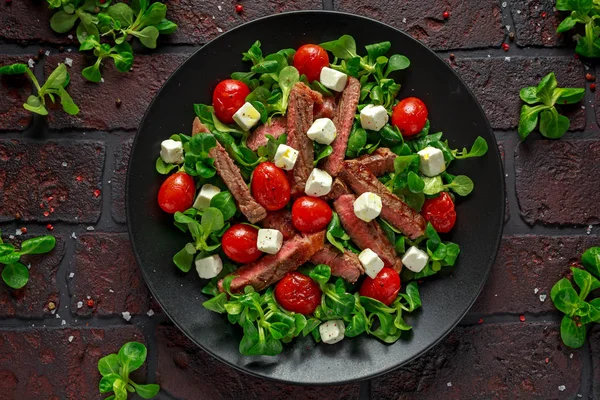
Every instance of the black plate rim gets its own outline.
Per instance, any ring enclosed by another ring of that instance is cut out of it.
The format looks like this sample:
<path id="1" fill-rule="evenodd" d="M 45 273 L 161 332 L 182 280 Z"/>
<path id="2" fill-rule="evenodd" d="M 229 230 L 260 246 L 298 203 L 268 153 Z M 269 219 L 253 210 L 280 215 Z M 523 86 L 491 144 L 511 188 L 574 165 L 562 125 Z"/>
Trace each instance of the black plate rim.
<path id="1" fill-rule="evenodd" d="M 500 227 L 495 238 L 495 248 L 485 272 L 485 276 L 468 306 L 457 321 L 441 334 L 439 338 L 421 351 L 394 366 L 369 374 L 357 379 L 330 381 L 322 381 L 313 383 L 292 381 L 258 373 L 254 371 L 232 363 L 200 344 L 183 328 L 173 319 L 156 295 L 149 282 L 148 272 L 142 266 L 136 243 L 132 234 L 133 230 L 131 223 L 132 204 L 130 200 L 131 163 L 129 161 L 127 169 L 125 188 L 125 203 L 128 234 L 136 262 L 152 295 L 172 323 L 193 343 L 211 356 L 239 371 L 261 379 L 284 384 L 290 384 L 302 386 L 317 386 L 340 385 L 364 381 L 379 377 L 395 370 L 426 354 L 449 335 L 471 309 L 486 284 L 498 253 L 504 229 L 505 207 L 500 208 Z M 282 16 L 294 15 L 327 14 L 342 15 L 377 23 L 392 29 L 409 40 L 417 43 L 442 62 L 462 84 L 468 95 L 475 99 L 477 107 L 484 118 L 486 130 L 491 133 L 495 146 L 489 146 L 488 151 L 494 151 L 500 160 L 502 159 L 495 135 L 487 117 L 480 103 L 470 88 L 458 74 L 447 64 L 445 60 L 427 46 L 399 29 L 386 23 L 361 15 L 329 10 L 298 10 L 265 16 L 244 23 L 235 27 L 212 39 L 192 53 L 183 63 L 174 70 L 157 91 L 145 112 L 134 138 L 131 149 L 132 155 L 140 138 L 141 131 L 152 107 L 160 96 L 163 89 L 177 72 L 198 52 L 226 34 L 258 22 Z M 502 198 L 506 196 L 506 184 L 503 179 L 504 184 L 500 187 Z M 504 167 L 501 162 L 499 166 L 504 177 Z"/>

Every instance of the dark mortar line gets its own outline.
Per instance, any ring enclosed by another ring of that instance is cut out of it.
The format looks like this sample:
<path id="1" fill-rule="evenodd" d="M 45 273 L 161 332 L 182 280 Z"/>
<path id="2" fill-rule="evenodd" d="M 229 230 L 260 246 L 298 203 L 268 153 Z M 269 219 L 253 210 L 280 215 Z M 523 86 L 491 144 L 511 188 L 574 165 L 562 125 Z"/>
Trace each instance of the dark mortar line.
<path id="1" fill-rule="evenodd" d="M 69 281 L 72 281 L 67 275 L 73 270 L 72 265 L 74 260 L 75 250 L 75 243 L 68 238 L 65 238 L 65 254 L 59 266 L 56 276 L 57 288 L 59 292 L 59 306 L 56 312 L 66 321 L 68 325 L 72 324 L 75 317 L 72 313 L 71 306 L 71 297 L 69 287 Z"/>
<path id="2" fill-rule="evenodd" d="M 501 143 L 504 151 L 504 174 L 505 190 L 508 206 L 509 218 L 505 220 L 504 228 L 506 228 L 511 222 L 520 228 L 526 228 L 525 223 L 521 218 L 520 214 L 515 186 L 515 178 L 514 159 L 515 143 L 516 139 L 515 135 L 503 135 Z"/>
<path id="3" fill-rule="evenodd" d="M 582 354 L 582 360 L 581 383 L 578 393 L 582 395 L 582 398 L 588 398 L 592 399 L 593 387 L 594 382 L 593 375 L 593 365 L 592 354 L 590 348 L 590 337 L 589 333 L 592 329 L 588 329 L 588 335 L 583 347 L 581 348 Z"/>
<path id="4" fill-rule="evenodd" d="M 536 47 L 520 47 L 512 42 L 506 41 L 510 47 L 508 51 L 504 51 L 501 47 L 490 47 L 474 49 L 434 50 L 441 58 L 448 58 L 449 54 L 454 54 L 456 59 L 500 58 L 510 57 L 514 58 L 574 58 L 574 48 L 568 47 L 558 48 Z"/>
<path id="5" fill-rule="evenodd" d="M 372 380 L 365 380 L 359 382 L 359 395 L 358 400 L 368 400 L 373 398 L 372 391 Z"/>
<path id="6" fill-rule="evenodd" d="M 504 3 L 500 3 L 501 16 L 502 22 L 502 29 L 504 33 L 504 43 L 508 43 L 511 47 L 516 46 L 515 42 L 517 41 L 514 21 L 512 15 L 511 3 L 507 1 Z M 511 32 L 515 33 L 514 42 L 510 41 L 509 34 Z M 510 28 L 508 31 L 505 26 L 509 26 Z M 503 4 L 506 4 L 506 6 L 502 7 Z"/>
<path id="7" fill-rule="evenodd" d="M 558 312 L 548 311 L 537 313 L 524 312 L 520 313 L 498 313 L 488 314 L 480 312 L 471 312 L 467 314 L 459 324 L 461 326 L 469 326 L 491 324 L 516 324 L 539 323 L 544 323 L 558 327 L 561 321 L 561 317 Z M 521 323 L 520 319 L 521 315 L 525 316 L 525 321 Z M 550 298 L 548 297 L 545 302 L 551 302 Z M 479 319 L 483 319 L 483 323 L 479 323 Z"/>

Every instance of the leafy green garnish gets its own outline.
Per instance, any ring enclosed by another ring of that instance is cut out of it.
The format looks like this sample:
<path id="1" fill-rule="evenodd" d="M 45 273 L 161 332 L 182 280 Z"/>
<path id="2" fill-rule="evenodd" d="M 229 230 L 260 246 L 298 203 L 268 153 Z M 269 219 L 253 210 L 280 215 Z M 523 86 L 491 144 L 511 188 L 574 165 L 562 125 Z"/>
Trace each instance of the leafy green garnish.
<path id="1" fill-rule="evenodd" d="M 46 235 L 22 241 L 20 250 L 16 249 L 13 245 L 5 243 L 0 239 L 0 264 L 4 264 L 2 272 L 2 277 L 5 283 L 10 287 L 14 289 L 19 289 L 25 286 L 29 279 L 29 271 L 26 266 L 19 262 L 21 256 L 29 254 L 44 254 L 53 250 L 56 244 L 56 239 L 52 236 Z"/>
<path id="2" fill-rule="evenodd" d="M 535 129 L 539 122 L 539 131 L 545 137 L 554 139 L 562 137 L 569 130 L 570 122 L 568 118 L 559 114 L 554 105 L 571 104 L 577 103 L 583 99 L 586 91 L 582 88 L 557 88 L 557 83 L 554 71 L 543 77 L 537 87 L 526 87 L 520 90 L 520 98 L 525 102 L 521 109 L 518 131 L 520 140 L 525 140 L 531 132 Z"/>
<path id="3" fill-rule="evenodd" d="M 595 22 L 600 14 L 600 4 L 591 0 L 557 0 L 556 5 L 556 9 L 562 11 L 569 11 L 572 13 L 564 19 L 557 28 L 556 33 L 562 33 L 568 31 L 576 27 L 577 24 L 584 24 L 584 35 L 578 38 L 576 49 L 576 53 L 582 56 L 592 58 L 600 57 L 600 45 L 599 28 Z"/>

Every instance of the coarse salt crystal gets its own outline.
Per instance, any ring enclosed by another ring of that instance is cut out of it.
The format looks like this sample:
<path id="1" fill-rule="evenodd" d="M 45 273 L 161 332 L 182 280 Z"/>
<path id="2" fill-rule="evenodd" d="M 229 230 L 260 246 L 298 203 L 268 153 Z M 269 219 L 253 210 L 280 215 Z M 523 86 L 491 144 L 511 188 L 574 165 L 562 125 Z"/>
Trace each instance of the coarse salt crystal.
<path id="1" fill-rule="evenodd" d="M 585 110 L 585 105 L 582 105 L 581 108 L 583 110 Z"/>
<path id="2" fill-rule="evenodd" d="M 72 342 L 74 338 L 74 336 L 69 336 L 68 339 L 69 342 Z"/>
<path id="3" fill-rule="evenodd" d="M 91 296 L 86 296 L 86 297 L 88 300 L 91 299 Z"/>
<path id="4" fill-rule="evenodd" d="M 72 40 L 73 39 L 73 35 L 71 34 L 70 33 L 67 37 Z"/>
<path id="5" fill-rule="evenodd" d="M 511 26 L 509 25 L 505 25 L 505 28 L 508 30 L 506 31 L 510 31 Z"/>
<path id="6" fill-rule="evenodd" d="M 62 165 L 63 167 L 67 167 L 68 166 L 67 162 L 63 162 Z"/>
<path id="7" fill-rule="evenodd" d="M 77 237 L 75 233 L 76 232 L 72 232 L 71 238 L 73 239 L 77 239 Z"/>
<path id="8" fill-rule="evenodd" d="M 75 274 L 72 272 L 69 274 L 69 278 L 72 279 L 73 278 Z"/>
<path id="9" fill-rule="evenodd" d="M 538 288 L 534 288 L 534 294 L 536 294 L 540 291 L 539 290 Z"/>
<path id="10" fill-rule="evenodd" d="M 451 382 L 447 382 L 447 386 L 450 387 L 452 387 L 452 383 Z"/>
<path id="11" fill-rule="evenodd" d="M 83 307 L 83 302 L 81 301 L 80 300 L 77 304 L 77 308 L 79 309 Z"/>
<path id="12" fill-rule="evenodd" d="M 67 57 L 66 59 L 65 57 L 65 61 L 64 61 L 67 66 L 72 67 L 73 61 L 73 60 Z"/>
<path id="13" fill-rule="evenodd" d="M 221 5 L 218 5 L 218 6 L 219 11 L 223 10 L 222 9 Z"/>
<path id="14" fill-rule="evenodd" d="M 516 10 L 517 14 L 521 14 L 521 10 Z"/>
<path id="15" fill-rule="evenodd" d="M 590 224 L 587 228 L 586 233 L 589 235 L 591 233 L 593 226 L 591 225 Z"/>
<path id="16" fill-rule="evenodd" d="M 18 228 L 15 232 L 15 235 L 18 236 L 22 235 L 24 233 L 19 229 Z"/>
<path id="17" fill-rule="evenodd" d="M 151 308 L 147 313 L 148 316 L 151 317 L 155 314 L 153 310 Z"/>
<path id="18" fill-rule="evenodd" d="M 110 289 L 109 290 L 110 293 L 114 293 L 114 290 Z"/>
<path id="19" fill-rule="evenodd" d="M 217 31 L 220 33 L 224 31 L 219 27 L 217 27 Z"/>
<path id="20" fill-rule="evenodd" d="M 13 235 L 9 235 L 9 239 L 11 239 L 11 240 L 15 238 L 15 236 Z"/>
<path id="21" fill-rule="evenodd" d="M 93 226 L 89 226 L 85 229 L 88 231 L 94 231 L 94 227 Z"/>
<path id="22" fill-rule="evenodd" d="M 572 359 L 573 357 L 573 353 L 570 353 L 569 358 Z"/>
<path id="23" fill-rule="evenodd" d="M 131 317 L 131 316 L 130 312 L 126 311 L 124 312 L 122 312 L 122 316 L 126 321 L 130 321 Z"/>
<path id="24" fill-rule="evenodd" d="M 558 390 L 562 392 L 563 391 L 567 388 L 566 387 L 565 385 L 560 385 L 559 387 L 558 385 Z"/>
<path id="25" fill-rule="evenodd" d="M 33 59 L 29 59 L 28 62 L 29 67 L 32 68 L 33 68 L 35 63 Z"/>
<path id="26" fill-rule="evenodd" d="M 547 295 L 545 294 L 541 294 L 539 297 L 540 301 L 543 302 L 544 302 L 547 297 Z"/>
<path id="27" fill-rule="evenodd" d="M 403 23 L 406 23 L 407 21 L 406 17 L 405 19 L 404 17 L 402 20 Z"/>
<path id="28" fill-rule="evenodd" d="M 44 56 L 49 56 L 50 55 L 50 51 L 48 50 L 46 50 L 44 54 L 46 55 Z"/>
<path id="29" fill-rule="evenodd" d="M 28 269 L 31 269 L 31 265 L 30 262 L 27 266 Z"/>
<path id="30" fill-rule="evenodd" d="M 101 84 L 102 83 L 106 82 L 104 80 L 104 78 L 101 78 L 100 82 L 101 80 Z"/>
<path id="31" fill-rule="evenodd" d="M 506 57 L 503 59 L 507 62 L 510 62 L 511 60 L 511 58 L 507 56 L 508 57 Z"/>
<path id="32" fill-rule="evenodd" d="M 503 8 L 506 8 L 507 4 L 507 2 L 503 2 L 502 5 Z"/>
<path id="33" fill-rule="evenodd" d="M 51 313 L 53 316 L 56 312 L 56 309 L 52 310 L 51 309 Z"/>
<path id="34" fill-rule="evenodd" d="M 66 320 L 63 319 L 61 322 L 61 326 L 64 325 L 66 325 Z"/>

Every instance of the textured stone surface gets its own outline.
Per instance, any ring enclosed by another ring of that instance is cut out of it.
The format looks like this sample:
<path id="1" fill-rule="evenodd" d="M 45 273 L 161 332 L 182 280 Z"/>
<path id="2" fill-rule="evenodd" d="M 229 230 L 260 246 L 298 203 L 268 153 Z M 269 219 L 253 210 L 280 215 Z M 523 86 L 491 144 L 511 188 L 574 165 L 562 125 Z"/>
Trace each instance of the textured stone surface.
<path id="1" fill-rule="evenodd" d="M 569 267 L 574 263 L 578 262 L 582 253 L 588 248 L 598 244 L 599 240 L 598 236 L 593 235 L 567 236 L 552 236 L 521 235 L 504 237 L 495 264 L 485 287 L 472 310 L 488 314 L 499 313 L 534 313 L 554 310 L 549 294 L 553 285 L 570 271 Z M 533 289 L 538 289 L 537 294 Z M 540 295 L 544 300 L 540 301 Z"/>
<path id="2" fill-rule="evenodd" d="M 0 75 L 0 92 L 3 94 L 0 97 L 0 130 L 22 130 L 28 126 L 32 119 L 31 113 L 23 108 L 23 105 L 26 101 L 29 95 L 32 94 L 33 86 L 29 78 L 24 75 Z M 27 64 L 29 59 L 33 56 L 12 56 L 0 55 L 0 66 L 8 65 L 16 63 L 22 63 Z M 2 33 L 2 23 L 0 22 L 0 36 Z M 0 11 L 0 20 L 2 19 L 2 14 Z M 5 5 L 0 4 L 0 9 Z"/>
<path id="3" fill-rule="evenodd" d="M 334 0 L 334 8 L 337 10 L 367 16 L 391 25 L 405 32 L 435 50 L 477 48 L 493 46 L 500 46 L 504 37 L 504 29 L 501 17 L 500 2 L 491 0 L 470 1 L 450 0 L 443 2 L 436 0 L 414 0 L 397 2 L 392 5 L 389 1 L 377 0 L 367 2 L 358 0 Z M 446 20 L 442 17 L 445 11 L 450 12 L 450 17 Z"/>
<path id="4" fill-rule="evenodd" d="M 27 1 L 2 1 L 0 4 L 0 39 L 4 39 L 11 42 L 26 43 L 26 42 L 59 43 L 64 44 L 74 42 L 66 36 L 54 33 L 50 27 L 50 21 L 53 11 L 49 10 L 47 1 L 43 0 L 29 0 Z"/>
<path id="5" fill-rule="evenodd" d="M 600 141 L 594 140 L 562 141 L 531 140 L 519 145 L 515 154 L 516 189 L 521 215 L 528 224 L 541 223 L 545 224 L 578 225 L 597 224 L 600 220 L 600 193 L 597 189 L 600 185 L 600 163 L 597 162 L 600 157 Z"/>
<path id="6" fill-rule="evenodd" d="M 63 221 L 75 223 L 95 223 L 100 216 L 102 195 L 95 190 L 100 190 L 102 171 L 104 166 L 105 148 L 103 142 L 82 140 L 76 142 L 68 140 L 48 141 L 14 140 L 0 140 L 0 222 L 14 220 L 17 213 L 25 221 L 38 221 L 44 223 L 51 221 Z"/>
<path id="7" fill-rule="evenodd" d="M 149 308 L 149 297 L 148 290 L 134 259 L 131 249 L 130 243 L 126 234 L 94 233 L 79 236 L 75 248 L 74 262 L 71 271 L 75 274 L 69 283 L 71 294 L 71 311 L 77 315 L 86 316 L 94 314 L 105 315 L 120 314 L 127 311 L 133 314 L 145 314 Z M 94 301 L 91 307 L 87 304 L 88 296 Z M 77 302 L 82 302 L 84 307 L 78 308 Z"/>
<path id="8" fill-rule="evenodd" d="M 95 83 L 89 82 L 81 75 L 80 71 L 90 64 L 85 61 L 85 56 L 75 53 L 65 53 L 48 57 L 46 68 L 46 77 L 50 74 L 56 65 L 68 58 L 73 60 L 73 66 L 69 69 L 71 80 L 68 90 L 74 101 L 80 107 L 80 113 L 75 117 L 62 112 L 60 104 L 54 105 L 55 110 L 48 116 L 48 123 L 51 128 L 61 129 L 68 128 L 78 128 L 102 130 L 129 129 L 137 129 L 141 120 L 153 97 L 175 69 L 188 58 L 188 54 L 172 54 L 136 55 L 132 72 L 126 73 L 118 72 L 113 63 L 107 61 L 102 70 L 102 75 L 105 82 Z M 116 99 L 121 99 L 121 105 L 117 108 Z"/>
<path id="9" fill-rule="evenodd" d="M 115 163 L 111 180 L 111 192 L 112 198 L 111 209 L 111 213 L 114 220 L 119 223 L 126 223 L 125 202 L 125 188 L 127 168 L 133 140 L 127 140 L 121 144 L 115 154 Z"/>
<path id="10" fill-rule="evenodd" d="M 520 46 L 542 46 L 549 47 L 558 46 L 570 43 L 571 32 L 560 35 L 556 34 L 556 29 L 562 20 L 569 13 L 554 13 L 555 0 L 510 0 L 511 15 L 514 23 L 514 30 L 516 33 L 516 43 Z"/>
<path id="11" fill-rule="evenodd" d="M 97 369 L 97 363 L 100 358 L 110 353 L 117 352 L 122 345 L 129 341 L 145 342 L 142 333 L 135 327 L 91 328 L 41 328 L 12 330 L 0 330 L 0 386 L 2 399 L 37 400 L 43 399 L 54 400 L 62 399 L 77 400 L 88 400 L 101 398 L 98 392 L 99 373 Z M 133 376 L 139 381 L 143 380 L 143 370 Z"/>
<path id="12" fill-rule="evenodd" d="M 439 399 L 449 400 L 472 399 L 574 399 L 579 391 L 579 383 L 581 379 L 582 361 L 581 352 L 569 350 L 560 341 L 557 325 L 515 323 L 498 325 L 486 324 L 465 328 L 457 328 L 440 344 L 426 355 L 395 372 L 386 375 L 373 381 L 372 396 L 376 400 L 410 399 L 420 400 Z M 565 384 L 564 392 L 557 388 Z M 573 352 L 573 358 L 568 357 Z"/>
<path id="13" fill-rule="evenodd" d="M 355 384 L 340 386 L 331 386 L 311 387 L 284 385 L 257 378 L 238 372 L 232 368 L 216 360 L 192 343 L 175 327 L 162 325 L 158 327 L 157 333 L 158 349 L 158 364 L 157 381 L 163 390 L 180 399 L 198 399 L 201 392 L 203 400 L 230 399 L 243 397 L 245 399 L 297 399 L 302 400 L 333 399 L 358 399 L 359 385 Z"/>
<path id="14" fill-rule="evenodd" d="M 57 285 L 57 272 L 65 251 L 65 244 L 62 238 L 58 237 L 56 247 L 49 253 L 41 255 L 27 255 L 22 257 L 20 262 L 27 266 L 30 265 L 29 280 L 26 286 L 18 290 L 9 288 L 5 283 L 0 283 L 0 318 L 16 317 L 37 318 L 51 315 L 51 311 L 48 307 L 49 302 L 53 302 L 58 308 L 59 304 L 59 289 Z M 11 239 L 5 234 L 2 239 L 18 248 L 22 240 L 29 239 L 35 235 L 22 235 Z"/>
<path id="15" fill-rule="evenodd" d="M 571 57 L 548 57 L 540 58 L 510 57 L 510 61 L 500 58 L 493 58 L 457 59 L 451 65 L 461 76 L 473 91 L 484 109 L 493 129 L 512 129 L 518 126 L 520 110 L 522 103 L 519 98 L 519 92 L 522 87 L 531 86 L 537 86 L 542 77 L 551 72 L 555 72 L 559 87 L 585 87 L 585 74 L 581 61 Z M 570 118 L 571 122 L 570 130 L 584 129 L 585 125 L 585 113 L 580 104 L 559 107 L 559 111 Z"/>
<path id="16" fill-rule="evenodd" d="M 600 398 L 600 325 L 595 325 L 594 328 L 589 331 L 589 340 L 591 349 L 593 364 L 593 397 L 590 397 L 595 399 Z"/>
<path id="17" fill-rule="evenodd" d="M 204 43 L 218 36 L 223 32 L 241 24 L 265 16 L 284 12 L 307 9 L 322 9 L 323 5 L 321 0 L 294 0 L 290 1 L 282 0 L 245 0 L 238 3 L 244 6 L 244 11 L 238 15 L 235 10 L 236 2 L 225 2 L 217 0 L 170 0 L 168 4 L 168 17 L 178 24 L 178 30 L 163 40 L 178 43 L 188 43 L 193 44 Z"/>

